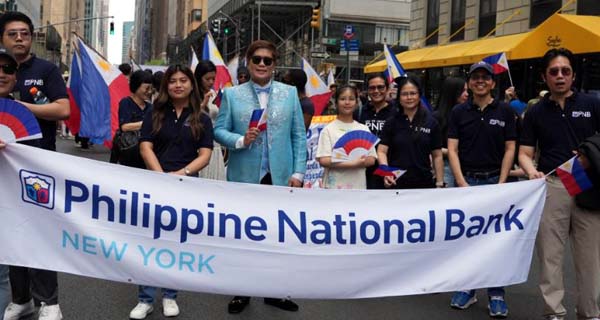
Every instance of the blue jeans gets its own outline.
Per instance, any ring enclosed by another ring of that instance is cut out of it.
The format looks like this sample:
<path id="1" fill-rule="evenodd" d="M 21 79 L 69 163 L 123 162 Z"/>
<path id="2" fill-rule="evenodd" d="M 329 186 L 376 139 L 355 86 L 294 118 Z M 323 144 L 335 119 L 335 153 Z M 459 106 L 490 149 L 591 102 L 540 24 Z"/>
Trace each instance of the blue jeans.
<path id="1" fill-rule="evenodd" d="M 499 180 L 499 176 L 494 176 L 496 177 L 492 177 L 485 179 L 480 179 L 468 177 L 465 177 L 466 182 L 471 186 L 484 185 L 493 184 L 497 184 Z M 487 288 L 488 296 L 500 296 L 504 297 L 505 291 L 503 287 L 496 287 L 494 288 Z M 475 293 L 475 290 L 470 290 L 470 293 L 473 294 Z M 455 184 L 456 186 L 456 181 Z"/>
<path id="2" fill-rule="evenodd" d="M 448 184 L 446 185 L 451 186 L 451 182 L 454 181 L 454 177 L 450 167 L 449 162 L 447 158 L 445 158 L 444 161 L 444 181 Z"/>
<path id="3" fill-rule="evenodd" d="M 0 318 L 2 318 L 4 311 L 9 303 L 10 299 L 11 291 L 9 283 L 9 267 L 5 265 L 0 265 Z"/>
<path id="4" fill-rule="evenodd" d="M 138 300 L 141 302 L 152 304 L 154 300 L 157 288 L 150 286 L 142 286 L 140 285 L 138 289 Z M 161 288 L 163 298 L 176 299 L 178 291 L 173 289 Z"/>

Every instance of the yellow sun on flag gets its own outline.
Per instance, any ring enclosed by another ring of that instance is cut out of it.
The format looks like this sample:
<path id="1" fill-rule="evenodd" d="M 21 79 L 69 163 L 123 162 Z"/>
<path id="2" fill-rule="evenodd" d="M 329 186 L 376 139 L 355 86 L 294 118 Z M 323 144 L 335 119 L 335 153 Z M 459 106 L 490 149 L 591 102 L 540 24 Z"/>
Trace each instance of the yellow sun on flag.
<path id="1" fill-rule="evenodd" d="M 41 189 L 41 185 L 38 183 L 34 183 L 33 186 L 34 190 L 39 191 Z"/>
<path id="2" fill-rule="evenodd" d="M 213 56 L 218 57 L 221 61 L 222 59 L 222 58 L 217 48 L 213 48 Z"/>
<path id="3" fill-rule="evenodd" d="M 313 88 L 318 88 L 320 84 L 319 79 L 317 75 L 312 75 L 310 78 L 310 83 Z"/>
<path id="4" fill-rule="evenodd" d="M 99 61 L 98 59 L 98 64 L 100 67 L 102 69 L 107 72 L 110 71 L 110 64 L 104 60 L 100 59 Z"/>
<path id="5" fill-rule="evenodd" d="M 571 172 L 572 168 L 572 162 L 570 161 L 568 162 L 567 162 L 562 166 L 565 171 Z"/>

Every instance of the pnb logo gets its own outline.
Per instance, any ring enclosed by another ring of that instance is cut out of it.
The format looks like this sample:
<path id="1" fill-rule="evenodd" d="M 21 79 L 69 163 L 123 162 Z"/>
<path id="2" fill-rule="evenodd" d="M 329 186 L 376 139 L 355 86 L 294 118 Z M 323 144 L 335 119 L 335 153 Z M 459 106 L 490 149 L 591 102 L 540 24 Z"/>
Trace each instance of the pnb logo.
<path id="1" fill-rule="evenodd" d="M 587 118 L 591 118 L 591 112 L 589 111 L 573 111 L 572 113 L 572 117 L 574 118 L 583 117 Z"/>
<path id="2" fill-rule="evenodd" d="M 55 182 L 55 178 L 35 172 L 25 170 L 21 170 L 19 174 L 22 187 L 22 199 L 24 202 L 50 209 L 54 209 Z"/>
<path id="3" fill-rule="evenodd" d="M 493 126 L 496 126 L 505 127 L 505 122 L 500 120 L 494 119 L 490 119 L 489 124 Z"/>

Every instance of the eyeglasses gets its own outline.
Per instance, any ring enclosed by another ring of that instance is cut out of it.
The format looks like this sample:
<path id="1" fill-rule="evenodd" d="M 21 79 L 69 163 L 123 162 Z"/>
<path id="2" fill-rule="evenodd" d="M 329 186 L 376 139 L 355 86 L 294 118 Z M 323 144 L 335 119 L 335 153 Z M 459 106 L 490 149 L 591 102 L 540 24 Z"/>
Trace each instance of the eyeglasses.
<path id="1" fill-rule="evenodd" d="M 400 96 L 404 97 L 417 96 L 418 96 L 419 92 L 415 91 L 411 91 L 407 92 L 400 92 Z"/>
<path id="2" fill-rule="evenodd" d="M 29 30 L 24 29 L 22 30 L 8 30 L 6 31 L 6 35 L 10 38 L 14 40 L 18 38 L 20 36 L 21 39 L 26 40 L 31 38 L 31 34 L 29 31 Z"/>
<path id="3" fill-rule="evenodd" d="M 13 64 L 2 64 L 4 65 L 0 65 L 0 69 L 2 70 L 4 74 L 11 75 L 15 74 L 17 70 L 17 66 Z"/>
<path id="4" fill-rule="evenodd" d="M 273 64 L 274 60 L 273 58 L 269 57 L 256 56 L 252 56 L 251 59 L 252 63 L 257 65 L 261 63 L 261 61 L 263 62 L 265 66 L 270 66 Z"/>
<path id="5" fill-rule="evenodd" d="M 570 76 L 572 73 L 572 69 L 568 67 L 563 67 L 561 68 L 555 67 L 548 69 L 548 74 L 554 77 L 558 76 L 559 72 L 562 73 L 563 76 Z"/>
<path id="6" fill-rule="evenodd" d="M 489 74 L 474 74 L 470 76 L 470 79 L 474 81 L 485 80 L 483 81 L 488 81 L 492 79 L 492 76 Z"/>
<path id="7" fill-rule="evenodd" d="M 377 85 L 375 86 L 368 86 L 368 90 L 371 91 L 376 91 L 374 90 L 383 91 L 387 88 L 386 87 L 385 85 Z"/>

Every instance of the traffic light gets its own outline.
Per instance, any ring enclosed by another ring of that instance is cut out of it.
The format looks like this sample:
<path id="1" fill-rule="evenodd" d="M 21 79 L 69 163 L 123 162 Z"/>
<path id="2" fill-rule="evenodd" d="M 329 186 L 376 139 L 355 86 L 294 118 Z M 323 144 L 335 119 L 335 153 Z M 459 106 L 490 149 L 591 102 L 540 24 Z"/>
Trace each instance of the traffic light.
<path id="1" fill-rule="evenodd" d="M 114 22 L 111 21 L 109 24 L 109 31 L 110 35 L 114 35 L 115 33 L 114 26 Z"/>
<path id="2" fill-rule="evenodd" d="M 226 36 L 230 35 L 232 31 L 231 27 L 227 25 L 223 27 L 223 34 Z"/>
<path id="3" fill-rule="evenodd" d="M 319 29 L 321 26 L 321 10 L 320 8 L 316 8 L 312 10 L 312 16 L 310 25 L 312 28 Z"/>
<path id="4" fill-rule="evenodd" d="M 211 30 L 213 35 L 217 36 L 220 34 L 221 28 L 221 21 L 220 19 L 216 19 L 211 22 Z"/>

